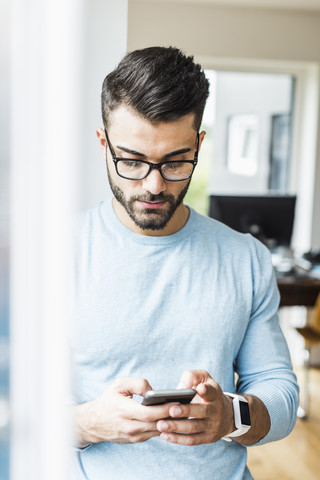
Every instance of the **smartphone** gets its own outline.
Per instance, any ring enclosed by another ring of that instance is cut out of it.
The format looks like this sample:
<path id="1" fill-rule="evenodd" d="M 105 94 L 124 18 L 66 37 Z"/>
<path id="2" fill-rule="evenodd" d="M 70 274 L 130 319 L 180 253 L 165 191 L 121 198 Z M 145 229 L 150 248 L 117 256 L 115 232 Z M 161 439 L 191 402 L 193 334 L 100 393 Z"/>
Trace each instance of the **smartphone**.
<path id="1" fill-rule="evenodd" d="M 142 405 L 150 406 L 151 405 L 159 405 L 172 402 L 178 402 L 176 403 L 186 404 L 190 403 L 196 394 L 196 391 L 193 389 L 174 389 L 170 390 L 151 390 L 147 391 L 142 401 Z"/>

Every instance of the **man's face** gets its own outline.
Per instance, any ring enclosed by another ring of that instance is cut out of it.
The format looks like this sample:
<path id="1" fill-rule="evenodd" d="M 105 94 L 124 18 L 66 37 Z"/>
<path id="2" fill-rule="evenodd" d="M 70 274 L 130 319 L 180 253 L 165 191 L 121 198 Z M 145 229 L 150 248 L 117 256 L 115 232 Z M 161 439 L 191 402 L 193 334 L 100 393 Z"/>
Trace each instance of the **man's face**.
<path id="1" fill-rule="evenodd" d="M 172 234 L 181 229 L 187 220 L 189 212 L 183 204 L 183 199 L 188 189 L 190 179 L 177 182 L 168 181 L 163 178 L 158 170 L 152 170 L 147 177 L 141 180 L 130 180 L 122 178 L 117 174 L 111 154 L 106 144 L 104 132 L 100 128 L 97 133 L 107 159 L 108 178 L 114 196 L 113 205 L 116 213 L 121 222 L 136 233 L 159 236 Z M 108 132 L 109 140 L 117 158 L 131 158 L 135 160 L 145 160 L 157 164 L 164 161 L 193 160 L 197 146 L 197 134 L 193 126 L 193 113 L 171 122 L 161 123 L 155 126 L 136 114 L 133 110 L 121 105 L 111 113 Z M 205 132 L 201 132 L 199 140 L 200 147 Z"/>

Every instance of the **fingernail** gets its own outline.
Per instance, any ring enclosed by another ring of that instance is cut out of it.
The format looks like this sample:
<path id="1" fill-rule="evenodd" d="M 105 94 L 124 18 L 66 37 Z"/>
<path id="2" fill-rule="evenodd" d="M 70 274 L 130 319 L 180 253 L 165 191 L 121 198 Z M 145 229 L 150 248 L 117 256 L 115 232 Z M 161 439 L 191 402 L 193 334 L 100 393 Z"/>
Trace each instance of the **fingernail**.
<path id="1" fill-rule="evenodd" d="M 169 438 L 167 434 L 163 433 L 160 435 L 160 439 L 161 438 L 164 440 L 168 440 L 168 438 Z"/>
<path id="2" fill-rule="evenodd" d="M 169 411 L 170 415 L 173 416 L 179 416 L 181 413 L 181 408 L 176 406 L 174 407 L 172 407 Z"/>
<path id="3" fill-rule="evenodd" d="M 164 430 L 164 431 L 168 430 L 168 426 L 169 427 L 167 422 L 163 421 L 159 421 L 158 424 L 158 426 L 161 431 Z"/>

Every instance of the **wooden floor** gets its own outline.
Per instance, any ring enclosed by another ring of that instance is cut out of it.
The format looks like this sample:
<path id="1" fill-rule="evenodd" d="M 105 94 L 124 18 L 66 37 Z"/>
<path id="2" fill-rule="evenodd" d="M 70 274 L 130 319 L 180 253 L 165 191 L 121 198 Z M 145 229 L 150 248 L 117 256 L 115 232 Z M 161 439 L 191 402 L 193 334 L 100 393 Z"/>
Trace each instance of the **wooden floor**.
<path id="1" fill-rule="evenodd" d="M 280 441 L 258 447 L 252 447 L 248 448 L 248 465 L 253 477 L 257 480 L 320 480 L 320 369 L 312 369 L 310 373 L 310 413 L 307 420 L 298 419 L 295 428 L 287 438 Z M 300 382 L 300 372 L 297 372 L 299 384 Z"/>

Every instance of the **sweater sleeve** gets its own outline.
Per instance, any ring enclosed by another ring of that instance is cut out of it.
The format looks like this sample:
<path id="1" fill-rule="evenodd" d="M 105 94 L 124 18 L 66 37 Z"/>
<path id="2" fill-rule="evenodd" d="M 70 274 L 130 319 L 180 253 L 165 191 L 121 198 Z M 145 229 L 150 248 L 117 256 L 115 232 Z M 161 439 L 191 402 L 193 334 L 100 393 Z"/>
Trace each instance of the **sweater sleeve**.
<path id="1" fill-rule="evenodd" d="M 270 431 L 258 444 L 263 444 L 283 438 L 291 432 L 295 424 L 299 398 L 299 392 L 295 374 L 293 372 L 288 348 L 280 326 L 277 312 L 280 298 L 269 252 L 261 243 L 252 238 L 252 264 L 253 294 L 251 315 L 246 334 L 236 359 L 235 365 L 238 376 L 237 392 L 258 397 L 265 405 L 269 413 L 271 421 Z"/>

